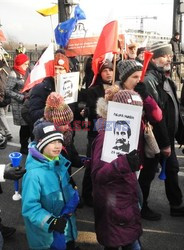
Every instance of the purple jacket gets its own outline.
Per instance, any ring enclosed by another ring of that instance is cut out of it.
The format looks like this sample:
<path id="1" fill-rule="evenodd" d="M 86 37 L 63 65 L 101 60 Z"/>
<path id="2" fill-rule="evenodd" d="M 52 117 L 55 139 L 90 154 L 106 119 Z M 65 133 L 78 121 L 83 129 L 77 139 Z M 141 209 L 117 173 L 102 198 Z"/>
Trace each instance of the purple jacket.
<path id="1" fill-rule="evenodd" d="M 95 216 L 95 229 L 98 241 L 102 246 L 113 247 L 123 246 L 132 243 L 141 236 L 142 230 L 140 212 L 138 206 L 137 179 L 135 173 L 131 172 L 131 170 L 125 155 L 121 155 L 110 163 L 107 163 L 100 160 L 101 156 L 104 136 L 104 132 L 102 129 L 95 139 L 92 148 L 91 174 L 92 178 L 93 188 L 94 210 Z"/>

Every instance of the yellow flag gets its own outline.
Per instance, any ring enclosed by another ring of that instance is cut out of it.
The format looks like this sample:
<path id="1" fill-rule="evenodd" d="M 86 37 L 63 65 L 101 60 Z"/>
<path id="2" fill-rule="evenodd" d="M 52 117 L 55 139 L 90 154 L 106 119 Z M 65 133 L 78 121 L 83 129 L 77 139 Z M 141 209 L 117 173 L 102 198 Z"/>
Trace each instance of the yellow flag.
<path id="1" fill-rule="evenodd" d="M 58 13 L 58 5 L 55 5 L 55 6 L 48 8 L 37 10 L 36 11 L 43 16 L 48 16 L 53 15 Z"/>

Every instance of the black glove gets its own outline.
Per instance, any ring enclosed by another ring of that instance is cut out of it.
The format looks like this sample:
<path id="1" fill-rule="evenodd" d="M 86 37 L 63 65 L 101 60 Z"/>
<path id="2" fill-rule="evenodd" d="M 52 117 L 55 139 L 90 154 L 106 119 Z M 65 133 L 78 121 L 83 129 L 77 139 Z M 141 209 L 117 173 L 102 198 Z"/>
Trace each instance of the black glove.
<path id="1" fill-rule="evenodd" d="M 84 165 L 86 161 L 88 161 L 92 158 L 89 157 L 79 156 L 82 164 Z"/>
<path id="2" fill-rule="evenodd" d="M 59 232 L 63 234 L 64 232 L 64 230 L 66 226 L 67 221 L 66 219 L 62 217 L 57 217 L 59 218 L 55 218 L 52 222 L 49 228 L 49 230 L 51 230 Z"/>
<path id="3" fill-rule="evenodd" d="M 84 110 L 84 118 L 88 117 L 90 113 L 90 111 L 89 107 L 85 107 Z"/>
<path id="4" fill-rule="evenodd" d="M 140 161 L 139 156 L 137 150 L 134 150 L 132 151 L 128 154 L 126 154 L 127 159 L 129 164 L 132 171 L 133 172 L 138 171 L 140 167 Z"/>
<path id="5" fill-rule="evenodd" d="M 143 100 L 147 98 L 149 94 L 148 94 L 146 86 L 146 84 L 142 82 L 139 82 L 134 89 L 141 97 Z"/>
<path id="6" fill-rule="evenodd" d="M 6 179 L 13 180 L 17 180 L 21 178 L 23 178 L 21 177 L 25 174 L 26 170 L 21 168 L 20 166 L 16 168 L 12 166 L 12 164 L 10 163 L 5 166 L 4 174 L 4 178 Z"/>

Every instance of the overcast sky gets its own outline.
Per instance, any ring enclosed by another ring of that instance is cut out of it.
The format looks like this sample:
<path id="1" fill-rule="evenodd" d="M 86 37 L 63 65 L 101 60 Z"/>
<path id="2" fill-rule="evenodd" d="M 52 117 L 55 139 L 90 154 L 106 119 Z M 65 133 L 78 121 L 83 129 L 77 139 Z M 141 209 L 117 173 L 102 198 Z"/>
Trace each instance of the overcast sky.
<path id="1" fill-rule="evenodd" d="M 97 30 L 97 27 L 103 27 L 103 23 L 108 12 L 112 8 L 112 4 L 115 4 L 117 16 L 125 29 L 130 28 L 140 29 L 140 17 L 151 17 L 156 16 L 157 20 L 150 18 L 146 18 L 143 23 L 145 31 L 156 31 L 163 35 L 172 36 L 173 10 L 173 0 L 131 0 L 127 1 L 119 0 L 80 0 L 80 6 L 86 14 L 88 22 L 92 30 Z M 52 30 L 50 17 L 44 17 L 37 13 L 36 10 L 53 6 L 53 3 L 57 3 L 57 0 L 0 0 L 0 20 L 2 25 L 2 29 L 6 37 L 13 39 L 19 42 L 31 44 L 46 45 L 50 43 L 52 36 Z M 58 15 L 52 15 L 53 28 L 55 28 L 58 22 Z M 124 17 L 131 17 L 129 16 L 138 18 L 127 19 Z"/>

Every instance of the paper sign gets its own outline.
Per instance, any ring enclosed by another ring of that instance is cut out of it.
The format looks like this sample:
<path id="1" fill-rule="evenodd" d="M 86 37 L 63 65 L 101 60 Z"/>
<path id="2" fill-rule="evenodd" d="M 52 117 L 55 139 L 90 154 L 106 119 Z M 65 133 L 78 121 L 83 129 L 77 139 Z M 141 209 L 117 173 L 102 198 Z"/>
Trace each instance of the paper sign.
<path id="1" fill-rule="evenodd" d="M 66 104 L 68 104 L 73 103 L 78 101 L 78 97 L 79 81 L 79 72 L 70 72 L 72 73 L 60 74 L 58 77 L 56 87 L 56 92 L 57 92 L 63 96 Z"/>
<path id="2" fill-rule="evenodd" d="M 119 154 L 126 154 L 130 152 L 138 147 L 139 136 L 140 132 L 140 128 L 142 113 L 142 107 L 128 104 L 120 103 L 109 101 L 108 104 L 107 119 L 105 133 L 101 159 L 102 160 L 109 163 L 113 160 L 117 158 Z"/>

